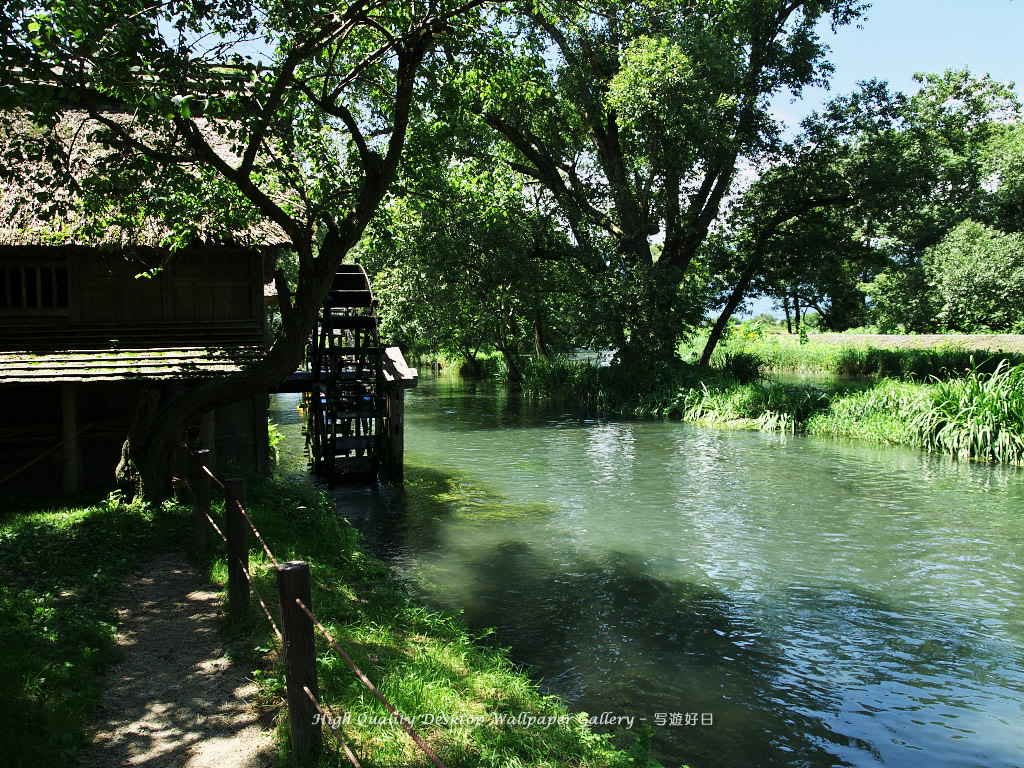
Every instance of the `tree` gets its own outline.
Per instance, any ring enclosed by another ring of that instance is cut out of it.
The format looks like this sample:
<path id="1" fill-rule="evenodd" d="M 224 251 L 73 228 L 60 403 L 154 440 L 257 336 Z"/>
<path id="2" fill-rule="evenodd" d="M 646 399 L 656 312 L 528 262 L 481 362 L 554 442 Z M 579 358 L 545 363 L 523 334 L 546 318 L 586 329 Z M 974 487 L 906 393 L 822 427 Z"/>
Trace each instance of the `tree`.
<path id="1" fill-rule="evenodd" d="M 545 213 L 527 200 L 520 176 L 505 169 L 469 159 L 436 160 L 407 173 L 385 206 L 383 214 L 373 223 L 360 250 L 361 259 L 374 276 L 375 289 L 383 299 L 382 322 L 392 338 L 464 360 L 480 374 L 479 353 L 496 348 L 504 358 L 511 382 L 519 378 L 518 354 L 532 340 L 541 355 L 545 352 L 545 328 L 552 323 L 552 296 L 564 288 L 564 259 L 571 249 Z"/>
<path id="2" fill-rule="evenodd" d="M 728 3 L 706 0 L 683 5 L 665 0 L 625 4 L 601 0 L 582 3 L 556 1 L 536 4 L 494 26 L 478 45 L 451 52 L 468 63 L 453 85 L 469 118 L 490 127 L 509 147 L 511 167 L 548 190 L 576 244 L 595 253 L 595 281 L 618 284 L 616 344 L 624 355 L 652 358 L 671 357 L 679 336 L 699 321 L 704 312 L 704 282 L 691 279 L 701 268 L 698 252 L 721 213 L 740 163 L 764 161 L 778 146 L 778 127 L 769 114 L 768 97 L 786 89 L 797 95 L 805 85 L 823 82 L 830 70 L 816 30 L 819 20 L 830 16 L 833 27 L 855 21 L 864 5 L 852 0 L 742 0 Z M 660 234 L 664 246 L 657 255 L 651 244 Z"/>
<path id="3" fill-rule="evenodd" d="M 298 280 L 293 294 L 280 274 L 277 280 L 283 318 L 276 338 L 262 362 L 241 374 L 207 383 L 159 407 L 147 429 L 128 441 L 131 459 L 139 468 L 144 493 L 154 498 L 164 494 L 171 447 L 194 417 L 215 405 L 271 388 L 296 369 L 337 266 L 359 239 L 395 177 L 412 113 L 421 107 L 424 66 L 432 61 L 438 40 L 456 33 L 455 23 L 477 23 L 470 12 L 483 1 L 390 3 L 382 0 L 358 0 L 324 8 L 319 3 L 268 0 L 162 3 L 67 0 L 12 0 L 0 24 L 0 43 L 4 64 L 0 78 L 0 107 L 29 109 L 42 127 L 57 166 L 63 149 L 55 126 L 68 103 L 86 110 L 122 159 L 117 168 L 100 168 L 78 197 L 98 201 L 113 181 L 146 189 L 150 179 L 163 178 L 165 188 L 145 201 L 153 211 L 170 216 L 196 202 L 190 196 L 203 195 L 202 205 L 236 223 L 240 206 L 246 218 L 270 221 L 286 234 L 298 257 Z M 167 245 L 188 241 L 188 222 L 178 217 L 179 232 Z M 134 116 L 120 121 L 109 115 L 111 105 Z"/>
<path id="4" fill-rule="evenodd" d="M 958 225 L 937 245 L 926 252 L 923 258 L 924 272 L 937 298 L 935 321 L 940 328 L 948 331 L 971 332 L 995 330 L 1018 332 L 1024 328 L 1024 236 L 1014 233 L 1008 234 L 968 219 Z"/>
<path id="5" fill-rule="evenodd" d="M 929 330 L 937 316 L 921 259 L 956 223 L 973 214 L 983 216 L 993 209 L 987 165 L 996 162 L 990 145 L 995 139 L 1011 140 L 1005 123 L 1019 114 L 1019 105 L 1010 89 L 988 78 L 973 78 L 965 71 L 950 71 L 940 75 L 918 75 L 922 88 L 912 96 L 890 92 L 883 82 L 866 82 L 855 93 L 835 99 L 822 112 L 805 119 L 800 136 L 781 153 L 781 159 L 744 193 L 731 226 L 750 279 L 736 282 L 728 306 L 739 306 L 741 290 L 759 290 L 794 306 L 814 307 L 824 325 L 836 331 L 865 320 L 865 295 L 870 294 L 876 322 L 887 329 L 900 324 L 912 330 Z M 1003 163 L 1003 175 L 1013 179 L 1013 163 Z"/>
<path id="6" fill-rule="evenodd" d="M 961 223 L 970 220 L 993 224 L 999 221 L 1013 226 L 1018 203 L 1015 165 L 1012 150 L 1022 107 L 1012 88 L 989 77 L 974 77 L 966 70 L 948 70 L 941 74 L 917 75 L 921 90 L 903 100 L 892 133 L 907 141 L 908 172 L 918 179 L 902 202 L 890 209 L 885 228 L 879 230 L 880 243 L 887 249 L 891 264 L 863 286 L 871 299 L 877 325 L 888 330 L 899 327 L 916 332 L 936 331 L 941 327 L 938 312 L 945 300 L 936 294 L 922 262 L 927 252 L 942 243 Z"/>
<path id="7" fill-rule="evenodd" d="M 731 317 L 748 294 L 757 291 L 791 301 L 799 324 L 799 305 L 813 306 L 826 322 L 842 323 L 842 314 L 855 314 L 859 298 L 850 292 L 854 274 L 867 267 L 870 250 L 864 246 L 888 210 L 914 186 L 916 176 L 907 170 L 901 137 L 891 134 L 896 102 L 883 83 L 868 82 L 857 93 L 834 100 L 822 114 L 814 114 L 804 121 L 802 133 L 779 151 L 779 159 L 735 199 L 723 232 L 725 258 L 713 269 L 728 272 L 727 289 L 717 297 L 723 307 L 701 355 L 700 364 L 707 364 Z"/>

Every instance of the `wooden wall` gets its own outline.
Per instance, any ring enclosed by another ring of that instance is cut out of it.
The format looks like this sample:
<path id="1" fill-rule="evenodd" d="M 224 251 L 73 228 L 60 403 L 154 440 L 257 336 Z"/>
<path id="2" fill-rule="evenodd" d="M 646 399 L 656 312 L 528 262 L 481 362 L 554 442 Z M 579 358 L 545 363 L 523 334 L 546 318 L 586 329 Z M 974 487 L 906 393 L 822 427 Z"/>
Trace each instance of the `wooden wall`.
<path id="1" fill-rule="evenodd" d="M 109 324 L 179 322 L 214 323 L 220 321 L 261 320 L 263 315 L 263 256 L 257 252 L 210 248 L 185 250 L 173 256 L 166 269 L 150 278 L 135 278 L 147 269 L 146 262 L 113 255 L 98 257 L 77 253 L 72 274 L 77 275 L 77 283 L 71 290 L 72 319 L 83 324 Z"/>
<path id="2" fill-rule="evenodd" d="M 12 496 L 53 496 L 61 494 L 63 466 L 61 384 L 10 384 L 0 388 L 4 417 L 0 425 L 0 481 L 18 471 L 13 478 L 0 483 L 0 499 Z M 77 411 L 79 471 L 79 489 L 89 492 L 106 492 L 115 488 L 114 476 L 136 401 L 143 387 L 142 381 L 83 383 L 77 385 Z M 218 471 L 236 474 L 252 470 L 269 471 L 267 423 L 267 395 L 261 394 L 215 409 L 214 464 Z M 181 385 L 176 381 L 164 384 L 164 398 Z M 190 432 L 198 447 L 199 423 Z"/>
<path id="3" fill-rule="evenodd" d="M 14 324 L 93 325 L 127 325 L 169 323 L 262 321 L 264 314 L 263 287 L 265 254 L 259 251 L 222 247 L 186 249 L 167 257 L 154 251 L 141 251 L 135 254 L 70 246 L 64 247 L 0 246 L 0 268 L 22 270 L 2 277 L 18 276 L 30 265 L 46 264 L 62 270 L 61 275 L 67 282 L 66 309 L 12 307 L 10 301 L 0 301 L 0 320 Z M 151 277 L 139 277 L 162 265 Z M 0 287 L 11 280 L 0 279 Z"/>
<path id="4" fill-rule="evenodd" d="M 120 339 L 134 334 L 134 343 L 160 347 L 201 346 L 242 338 L 244 343 L 259 342 L 265 315 L 263 285 L 265 255 L 258 251 L 222 247 L 187 249 L 176 253 L 150 278 L 137 276 L 162 262 L 163 256 L 148 250 L 135 255 L 76 247 L 4 247 L 0 247 L 0 267 L 8 265 L 8 277 L 36 262 L 67 266 L 67 308 L 59 311 L 14 305 L 9 296 L 5 306 L 0 303 L 0 349 L 7 338 L 9 349 L 21 349 L 18 328 L 26 338 L 47 338 L 56 348 L 75 349 L 86 342 L 76 339 L 91 328 L 91 338 Z M 60 383 L 20 384 L 5 383 L 0 370 L 0 499 L 19 488 L 31 495 L 60 492 L 62 475 L 62 404 Z M 143 381 L 82 382 L 77 385 L 77 424 L 84 429 L 79 440 L 79 485 L 84 491 L 113 489 L 113 475 Z M 214 457 L 217 467 L 268 470 L 267 396 L 263 393 L 216 410 Z M 168 392 L 193 383 L 149 381 L 145 386 L 162 388 Z M 39 460 L 10 480 L 3 479 L 42 455 Z"/>

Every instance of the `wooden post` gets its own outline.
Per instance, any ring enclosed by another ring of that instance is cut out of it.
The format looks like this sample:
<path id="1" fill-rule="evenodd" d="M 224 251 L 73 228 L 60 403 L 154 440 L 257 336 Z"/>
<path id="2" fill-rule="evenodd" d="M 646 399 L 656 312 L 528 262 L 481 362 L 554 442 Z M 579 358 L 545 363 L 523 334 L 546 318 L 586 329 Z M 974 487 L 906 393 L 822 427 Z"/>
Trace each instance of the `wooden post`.
<path id="1" fill-rule="evenodd" d="M 244 571 L 248 569 L 248 526 L 238 505 L 245 505 L 245 480 L 236 478 L 225 480 L 225 513 L 229 585 L 228 583 L 229 618 L 234 622 L 245 615 L 249 609 L 250 589 Z"/>
<path id="2" fill-rule="evenodd" d="M 404 390 L 397 382 L 391 382 L 384 386 L 385 394 L 385 412 L 383 436 L 383 454 L 382 473 L 388 481 L 399 481 L 403 478 L 404 428 Z"/>
<path id="3" fill-rule="evenodd" d="M 174 475 L 172 479 L 172 485 L 174 500 L 180 503 L 184 503 L 188 497 L 187 486 L 187 479 L 189 474 L 190 456 L 190 449 L 186 443 L 181 442 L 175 445 L 174 462 Z"/>
<path id="4" fill-rule="evenodd" d="M 309 565 L 305 562 L 291 561 L 278 565 L 277 573 L 284 644 L 287 698 L 293 755 L 300 765 L 316 764 L 321 748 L 321 734 L 318 724 L 313 720 L 317 710 L 302 689 L 307 686 L 315 697 L 319 698 L 316 670 L 316 659 L 313 623 L 295 602 L 297 597 L 312 612 Z"/>
<path id="5" fill-rule="evenodd" d="M 79 490 L 79 456 L 77 416 L 78 406 L 78 382 L 64 382 L 61 386 L 62 422 L 63 466 L 62 488 L 64 496 L 75 496 Z"/>
<path id="6" fill-rule="evenodd" d="M 193 520 L 194 546 L 201 555 L 209 550 L 210 532 L 209 523 L 206 516 L 210 511 L 211 481 L 205 470 L 210 452 L 206 449 L 201 449 L 193 452 L 193 470 L 191 483 L 193 490 Z"/>

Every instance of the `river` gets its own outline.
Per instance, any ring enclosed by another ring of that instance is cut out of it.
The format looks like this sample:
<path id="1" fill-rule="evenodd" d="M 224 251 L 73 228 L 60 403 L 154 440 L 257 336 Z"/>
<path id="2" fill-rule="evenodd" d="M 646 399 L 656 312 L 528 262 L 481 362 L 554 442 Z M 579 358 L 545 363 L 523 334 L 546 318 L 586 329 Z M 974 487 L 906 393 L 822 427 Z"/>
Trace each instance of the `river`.
<path id="1" fill-rule="evenodd" d="M 616 734 L 626 744 L 643 722 L 651 727 L 654 756 L 668 766 L 986 766 L 1024 766 L 1024 477 L 1019 470 L 955 461 L 906 449 L 802 437 L 702 428 L 675 422 L 590 419 L 528 403 L 495 387 L 428 378 L 407 394 L 406 483 L 402 488 L 337 490 L 338 507 L 366 534 L 367 542 L 406 578 L 414 595 L 433 606 L 459 612 L 473 629 L 492 627 L 515 661 L 532 667 L 543 688 L 593 716 L 620 719 Z M 292 401 L 279 397 L 275 421 L 294 421 Z M 285 424 L 290 462 L 299 462 L 295 425 Z"/>

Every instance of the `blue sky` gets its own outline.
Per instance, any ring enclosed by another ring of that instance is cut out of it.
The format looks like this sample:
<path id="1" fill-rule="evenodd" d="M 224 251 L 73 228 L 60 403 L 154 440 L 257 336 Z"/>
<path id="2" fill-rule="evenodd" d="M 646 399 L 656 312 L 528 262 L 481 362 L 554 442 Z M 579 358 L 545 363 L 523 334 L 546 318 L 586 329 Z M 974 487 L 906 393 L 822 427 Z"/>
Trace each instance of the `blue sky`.
<path id="1" fill-rule="evenodd" d="M 835 35 L 825 26 L 822 35 L 832 49 L 829 59 L 836 66 L 830 90 L 808 89 L 801 100 L 794 104 L 788 96 L 777 98 L 774 103 L 775 114 L 793 130 L 801 118 L 833 97 L 853 91 L 859 81 L 875 78 L 888 81 L 893 90 L 912 91 L 916 88 L 912 78 L 915 72 L 940 72 L 948 68 L 968 68 L 976 75 L 989 74 L 999 80 L 1016 82 L 1018 94 L 1024 95 L 1024 0 L 875 0 L 860 27 L 843 27 Z M 749 315 L 772 311 L 771 301 L 762 299 L 753 302 Z"/>
<path id="2" fill-rule="evenodd" d="M 828 58 L 835 66 L 831 90 L 808 89 L 802 101 L 792 105 L 787 97 L 776 99 L 776 110 L 792 126 L 812 108 L 837 95 L 852 92 L 858 81 L 875 78 L 888 81 L 894 90 L 912 91 L 916 88 L 912 78 L 915 72 L 940 72 L 946 69 L 967 67 L 975 74 L 990 74 L 999 80 L 1017 82 L 1019 94 L 1024 83 L 1024 0 L 877 0 L 869 10 L 859 29 L 851 26 L 842 28 L 835 34 L 823 27 L 823 37 L 833 50 Z"/>

